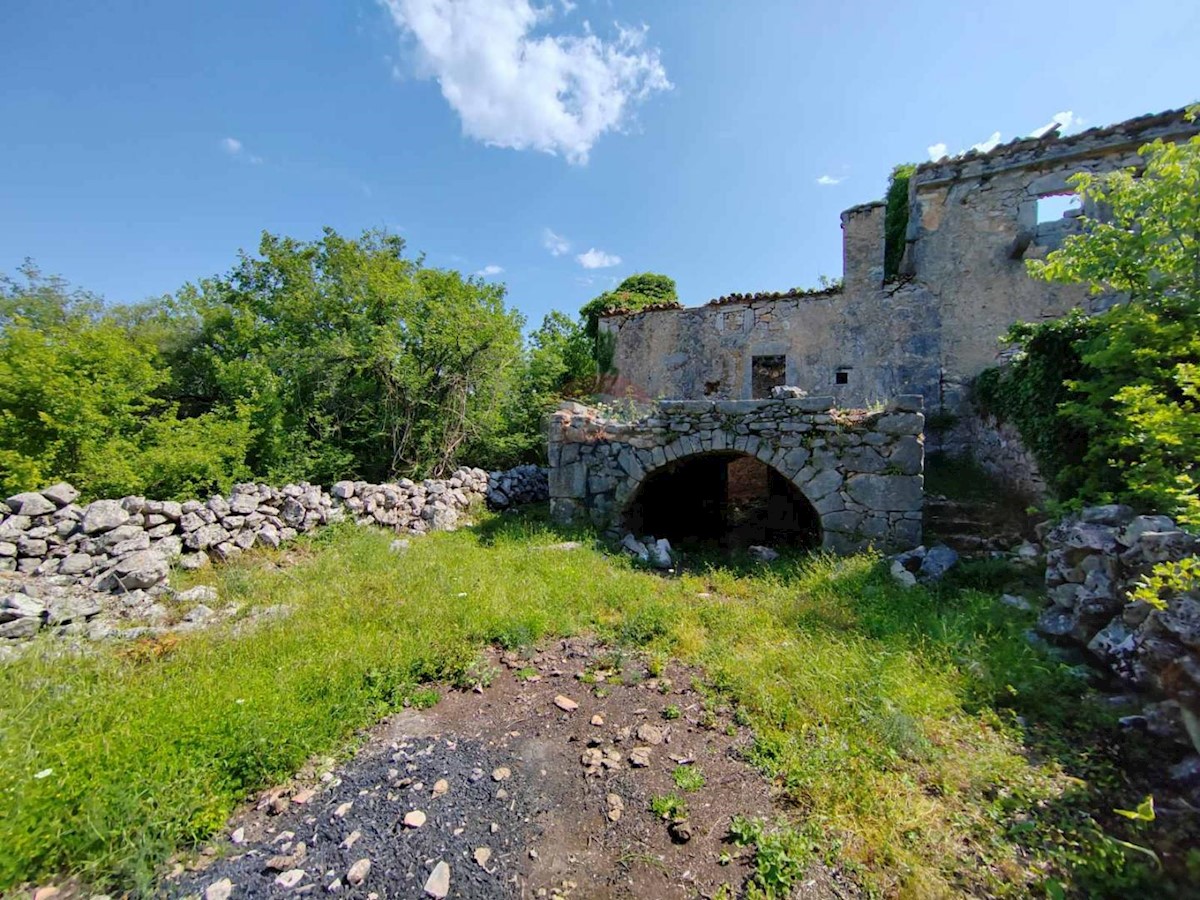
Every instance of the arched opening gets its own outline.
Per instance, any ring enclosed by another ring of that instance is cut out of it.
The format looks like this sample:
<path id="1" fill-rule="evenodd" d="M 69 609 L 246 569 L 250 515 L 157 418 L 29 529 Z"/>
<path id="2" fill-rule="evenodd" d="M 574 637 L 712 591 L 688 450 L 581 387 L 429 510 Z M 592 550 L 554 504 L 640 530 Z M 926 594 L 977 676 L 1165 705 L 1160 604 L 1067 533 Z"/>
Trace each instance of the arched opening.
<path id="1" fill-rule="evenodd" d="M 812 548 L 821 545 L 819 514 L 791 481 L 755 457 L 739 453 L 710 453 L 673 461 L 649 474 L 626 508 L 623 525 L 636 536 L 651 535 L 669 540 L 674 546 L 713 546 L 729 549 L 758 545 Z"/>

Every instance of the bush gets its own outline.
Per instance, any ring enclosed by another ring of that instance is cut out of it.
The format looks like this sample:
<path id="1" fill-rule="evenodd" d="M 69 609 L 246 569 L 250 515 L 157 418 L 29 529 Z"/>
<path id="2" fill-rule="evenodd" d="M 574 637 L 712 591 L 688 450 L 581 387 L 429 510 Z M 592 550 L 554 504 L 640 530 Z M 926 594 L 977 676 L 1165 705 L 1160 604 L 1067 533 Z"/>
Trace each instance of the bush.
<path id="1" fill-rule="evenodd" d="M 916 164 L 900 164 L 894 168 L 889 179 L 885 200 L 885 255 L 884 282 L 897 278 L 905 249 L 909 214 L 909 182 L 916 169 Z"/>

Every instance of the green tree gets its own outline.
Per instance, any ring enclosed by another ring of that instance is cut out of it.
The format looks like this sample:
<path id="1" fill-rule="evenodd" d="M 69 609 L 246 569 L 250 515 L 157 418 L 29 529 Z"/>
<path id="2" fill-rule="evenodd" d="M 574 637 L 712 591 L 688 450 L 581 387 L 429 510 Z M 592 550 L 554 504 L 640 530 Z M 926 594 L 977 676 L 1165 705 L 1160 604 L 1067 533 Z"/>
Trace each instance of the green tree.
<path id="1" fill-rule="evenodd" d="M 175 357 L 180 389 L 198 411 L 240 405 L 251 410 L 256 429 L 249 460 L 255 472 L 271 478 L 305 478 L 325 482 L 351 476 L 377 481 L 401 475 L 442 474 L 463 461 L 464 451 L 504 432 L 503 401 L 520 378 L 522 317 L 504 305 L 504 287 L 429 267 L 405 257 L 402 239 L 373 230 L 351 240 L 327 228 L 322 238 L 311 243 L 264 233 L 257 258 L 244 254 L 229 275 L 206 280 L 179 295 L 200 321 L 197 338 Z"/>
<path id="2" fill-rule="evenodd" d="M 1043 261 L 1030 261 L 1028 270 L 1036 278 L 1088 284 L 1093 292 L 1120 291 L 1129 300 L 1092 319 L 1077 314 L 1059 322 L 1016 327 L 1009 336 L 1023 347 L 1023 357 L 1006 371 L 995 370 L 982 376 L 977 387 L 984 404 L 1016 421 L 1064 498 L 1090 502 L 1115 498 L 1167 512 L 1194 523 L 1200 522 L 1200 391 L 1196 382 L 1200 364 L 1200 136 L 1178 144 L 1156 141 L 1139 148 L 1145 167 L 1100 175 L 1080 174 L 1071 180 L 1086 209 L 1100 212 L 1083 218 L 1083 228 Z"/>
<path id="3" fill-rule="evenodd" d="M 0 487 L 9 492 L 39 487 L 60 479 L 70 480 L 91 497 L 146 492 L 163 498 L 214 490 L 248 474 L 243 462 L 250 429 L 248 420 L 234 409 L 215 412 L 182 421 L 166 393 L 171 374 L 148 330 L 134 326 L 135 314 L 126 308 L 106 309 L 95 296 L 72 290 L 59 278 L 44 276 L 28 262 L 20 271 L 23 280 L 0 277 Z"/>

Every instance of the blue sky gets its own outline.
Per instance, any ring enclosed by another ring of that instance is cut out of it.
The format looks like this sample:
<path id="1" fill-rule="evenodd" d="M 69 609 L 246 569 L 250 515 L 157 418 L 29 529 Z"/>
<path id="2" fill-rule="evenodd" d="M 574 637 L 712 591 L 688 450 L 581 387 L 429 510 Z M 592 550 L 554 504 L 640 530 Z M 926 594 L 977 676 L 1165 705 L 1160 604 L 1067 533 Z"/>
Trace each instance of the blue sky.
<path id="1" fill-rule="evenodd" d="M 399 233 L 432 264 L 488 274 L 508 284 L 510 300 L 535 323 L 551 308 L 572 310 L 632 271 L 672 274 L 689 306 L 725 293 L 805 286 L 841 271 L 840 210 L 881 196 L 893 163 L 924 159 L 937 143 L 953 153 L 990 139 L 1025 135 L 1063 112 L 1071 130 L 1183 105 L 1200 97 L 1200 3 L 1060 0 L 1017 10 L 1009 4 L 664 0 L 643 3 L 597 0 L 207 0 L 203 3 L 6 1 L 0 10 L 0 269 L 12 272 L 24 257 L 114 301 L 142 300 L 231 267 L 238 249 L 254 249 L 262 230 L 313 238 L 328 224 L 348 234 L 379 226 Z"/>

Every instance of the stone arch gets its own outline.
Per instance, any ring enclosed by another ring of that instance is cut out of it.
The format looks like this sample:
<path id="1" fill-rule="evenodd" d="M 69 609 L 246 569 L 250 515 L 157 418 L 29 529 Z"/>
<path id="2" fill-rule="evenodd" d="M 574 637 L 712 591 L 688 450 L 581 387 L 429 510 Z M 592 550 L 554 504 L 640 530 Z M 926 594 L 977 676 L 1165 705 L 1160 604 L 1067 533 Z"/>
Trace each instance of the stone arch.
<path id="1" fill-rule="evenodd" d="M 823 546 L 824 532 L 820 512 L 805 490 L 806 480 L 779 468 L 768 454 L 751 454 L 742 448 L 706 449 L 653 459 L 617 493 L 617 519 L 622 530 L 668 538 L 673 542 L 690 539 L 716 542 L 722 546 L 789 545 L 812 549 Z"/>

